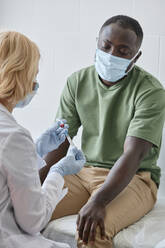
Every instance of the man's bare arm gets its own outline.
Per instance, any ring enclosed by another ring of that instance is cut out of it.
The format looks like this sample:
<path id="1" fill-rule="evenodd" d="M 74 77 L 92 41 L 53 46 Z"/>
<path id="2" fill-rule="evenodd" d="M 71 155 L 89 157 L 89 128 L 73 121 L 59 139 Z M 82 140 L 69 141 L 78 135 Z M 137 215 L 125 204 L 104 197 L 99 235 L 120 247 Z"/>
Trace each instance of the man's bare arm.
<path id="1" fill-rule="evenodd" d="M 78 217 L 77 222 L 77 226 L 79 234 L 80 239 L 82 239 L 85 244 L 89 241 L 95 241 L 96 229 L 98 225 L 100 228 L 102 238 L 105 237 L 105 229 L 104 220 L 106 212 L 106 205 L 114 199 L 129 183 L 135 174 L 139 167 L 141 161 L 146 155 L 151 148 L 153 144 L 140 138 L 132 137 L 127 137 L 124 146 L 124 152 L 118 160 L 110 171 L 105 181 L 98 191 L 94 195 L 83 207 L 80 211 Z"/>
<path id="2" fill-rule="evenodd" d="M 65 156 L 69 147 L 69 143 L 67 139 L 66 139 L 64 143 L 62 143 L 58 149 L 51 152 L 46 155 L 44 159 L 45 160 L 47 165 L 41 169 L 40 170 L 39 172 L 40 176 L 41 184 L 43 183 L 48 173 L 50 168 L 52 168 L 50 167 L 59 161 L 59 160 Z"/>
<path id="3" fill-rule="evenodd" d="M 151 148 L 153 144 L 145 140 L 135 137 L 127 137 L 124 146 L 124 152 L 120 158 L 117 161 L 114 166 L 110 171 L 102 187 L 100 188 L 95 196 L 96 200 L 96 202 L 101 204 L 101 205 L 105 206 L 117 196 L 129 183 L 135 174 L 139 167 L 141 160 L 144 159 L 144 158 Z"/>

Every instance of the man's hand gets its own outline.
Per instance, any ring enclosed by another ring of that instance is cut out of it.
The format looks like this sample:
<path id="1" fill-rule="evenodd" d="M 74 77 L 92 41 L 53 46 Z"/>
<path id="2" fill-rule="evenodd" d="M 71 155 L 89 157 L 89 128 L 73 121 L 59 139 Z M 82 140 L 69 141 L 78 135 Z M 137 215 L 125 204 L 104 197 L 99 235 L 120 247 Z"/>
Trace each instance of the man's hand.
<path id="1" fill-rule="evenodd" d="M 91 200 L 86 205 L 82 207 L 78 215 L 77 222 L 77 229 L 79 234 L 79 238 L 86 244 L 89 242 L 93 242 L 95 241 L 96 231 L 97 226 L 101 227 L 100 228 L 100 234 L 102 239 L 104 239 L 105 235 L 105 228 L 104 224 L 105 212 L 105 207 L 102 206 L 98 206 L 95 202 Z"/>

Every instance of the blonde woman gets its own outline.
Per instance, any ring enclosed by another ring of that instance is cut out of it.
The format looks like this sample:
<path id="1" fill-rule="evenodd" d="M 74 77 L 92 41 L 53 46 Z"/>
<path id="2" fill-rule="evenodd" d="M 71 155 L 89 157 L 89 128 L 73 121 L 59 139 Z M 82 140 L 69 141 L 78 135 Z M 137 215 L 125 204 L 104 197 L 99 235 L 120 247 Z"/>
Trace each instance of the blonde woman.
<path id="1" fill-rule="evenodd" d="M 53 211 L 59 200 L 64 196 L 63 189 L 64 181 L 63 176 L 76 173 L 84 166 L 85 159 L 81 151 L 76 148 L 71 148 L 66 156 L 55 165 L 52 166 L 42 186 L 41 185 L 38 170 L 38 161 L 43 162 L 42 157 L 59 146 L 66 138 L 68 127 L 65 123 L 63 128 L 60 127 L 60 122 L 55 123 L 54 127 L 50 128 L 40 136 L 35 145 L 30 134 L 27 130 L 18 124 L 12 115 L 13 108 L 26 106 L 31 100 L 35 94 L 39 85 L 35 80 L 38 70 L 38 65 L 40 57 L 39 51 L 36 45 L 25 36 L 16 32 L 1 32 L 0 35 L 0 248 L 37 248 L 42 247 L 46 248 L 61 247 L 70 247 L 66 244 L 62 244 L 45 239 L 40 235 L 40 231 L 44 228 L 50 219 Z"/>

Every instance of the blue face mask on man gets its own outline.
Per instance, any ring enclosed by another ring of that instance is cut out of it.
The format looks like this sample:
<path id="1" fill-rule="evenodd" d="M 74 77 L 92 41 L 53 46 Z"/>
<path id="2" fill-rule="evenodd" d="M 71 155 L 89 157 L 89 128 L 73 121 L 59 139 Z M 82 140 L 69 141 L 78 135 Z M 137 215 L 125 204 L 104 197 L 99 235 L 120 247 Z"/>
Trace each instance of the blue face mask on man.
<path id="1" fill-rule="evenodd" d="M 126 72 L 127 69 L 130 64 L 137 54 L 131 59 L 127 59 L 115 56 L 105 52 L 97 48 L 96 50 L 95 63 L 95 67 L 97 72 L 101 78 L 107 81 L 111 82 L 115 82 L 123 78 L 129 72 Z M 130 71 L 132 68 L 129 69 L 129 70 Z"/>
<path id="2" fill-rule="evenodd" d="M 35 84 L 33 91 L 27 95 L 24 99 L 19 101 L 15 106 L 15 108 L 22 108 L 28 105 L 36 94 L 39 87 L 39 85 L 36 81 Z"/>

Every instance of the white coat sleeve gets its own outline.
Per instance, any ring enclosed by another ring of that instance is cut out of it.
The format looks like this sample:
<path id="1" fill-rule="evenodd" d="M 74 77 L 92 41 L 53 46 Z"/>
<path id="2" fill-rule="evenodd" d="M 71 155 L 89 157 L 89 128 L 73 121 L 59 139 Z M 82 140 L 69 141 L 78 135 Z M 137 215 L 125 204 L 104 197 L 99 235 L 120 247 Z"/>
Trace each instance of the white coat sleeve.
<path id="1" fill-rule="evenodd" d="M 49 221 L 54 210 L 61 197 L 64 180 L 60 174 L 56 173 L 49 174 L 46 179 L 42 187 L 40 181 L 37 165 L 37 155 L 35 150 L 35 146 L 29 134 L 24 132 L 21 130 L 11 134 L 8 138 L 4 146 L 1 156 L 2 156 L 1 160 L 3 164 L 6 174 L 7 178 L 7 182 L 13 207 L 15 218 L 18 225 L 26 232 L 30 234 L 34 234 L 41 231 Z"/>
<path id="2" fill-rule="evenodd" d="M 39 170 L 45 166 L 46 166 L 46 163 L 44 159 L 42 158 L 37 154 L 37 160 L 38 170 Z"/>

